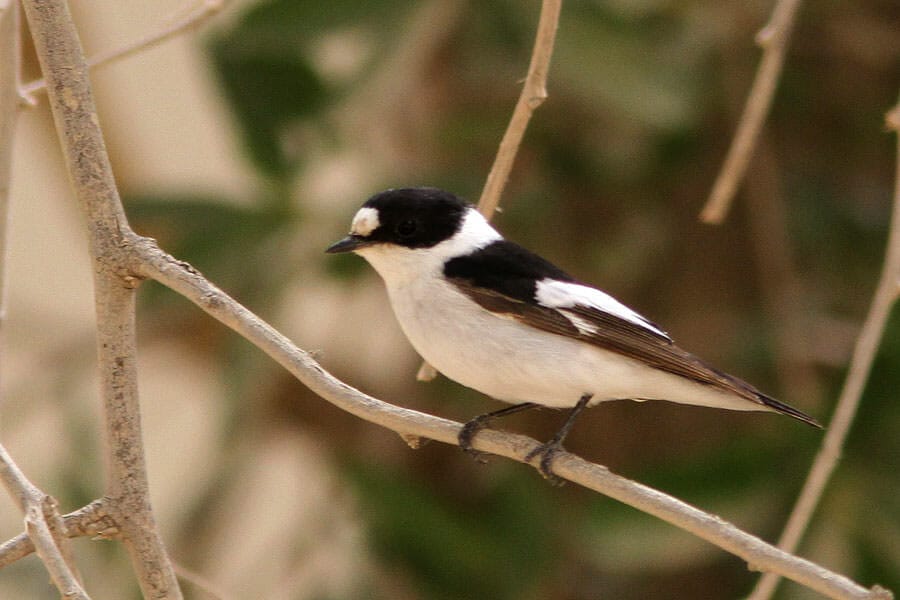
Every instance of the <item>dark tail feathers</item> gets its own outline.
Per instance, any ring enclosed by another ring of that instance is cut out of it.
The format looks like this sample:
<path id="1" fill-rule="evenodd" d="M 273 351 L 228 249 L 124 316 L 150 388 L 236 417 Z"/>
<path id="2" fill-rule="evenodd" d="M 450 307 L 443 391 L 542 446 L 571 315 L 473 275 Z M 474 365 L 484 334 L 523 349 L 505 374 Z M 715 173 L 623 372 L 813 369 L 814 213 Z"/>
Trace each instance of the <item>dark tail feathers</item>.
<path id="1" fill-rule="evenodd" d="M 815 419 L 801 411 L 791 406 L 769 397 L 764 394 L 757 392 L 757 395 L 761 403 L 781 413 L 792 417 L 819 429 L 824 429 L 822 425 Z"/>

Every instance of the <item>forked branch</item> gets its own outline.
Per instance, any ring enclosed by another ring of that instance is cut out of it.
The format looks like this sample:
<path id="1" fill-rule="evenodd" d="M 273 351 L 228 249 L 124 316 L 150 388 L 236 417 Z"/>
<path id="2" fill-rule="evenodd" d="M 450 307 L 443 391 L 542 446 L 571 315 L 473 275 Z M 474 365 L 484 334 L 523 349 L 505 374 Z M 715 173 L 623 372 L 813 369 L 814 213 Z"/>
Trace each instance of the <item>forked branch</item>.
<path id="1" fill-rule="evenodd" d="M 130 230 L 117 189 L 94 102 L 86 60 L 66 2 L 62 0 L 22 0 L 42 72 L 47 82 L 48 97 L 69 178 L 87 227 L 90 253 L 93 265 L 97 335 L 98 368 L 106 434 L 107 496 L 109 510 L 121 530 L 122 540 L 129 553 L 143 593 L 147 598 L 181 600 L 182 594 L 153 516 L 146 470 L 137 388 L 135 319 L 135 278 L 126 260 L 129 256 L 123 250 L 134 235 Z"/>
<path id="2" fill-rule="evenodd" d="M 105 501 L 101 498 L 77 510 L 62 517 L 66 537 L 85 537 L 111 539 L 118 537 L 119 530 L 115 522 L 107 510 Z M 27 534 L 23 533 L 7 541 L 0 545 L 0 569 L 34 552 L 34 544 Z"/>
<path id="3" fill-rule="evenodd" d="M 69 555 L 64 525 L 57 510 L 56 502 L 33 485 L 25 476 L 11 458 L 4 447 L 0 444 L 0 479 L 25 516 L 24 520 L 27 535 L 41 559 L 62 597 L 77 600 L 91 600 L 78 580 Z"/>

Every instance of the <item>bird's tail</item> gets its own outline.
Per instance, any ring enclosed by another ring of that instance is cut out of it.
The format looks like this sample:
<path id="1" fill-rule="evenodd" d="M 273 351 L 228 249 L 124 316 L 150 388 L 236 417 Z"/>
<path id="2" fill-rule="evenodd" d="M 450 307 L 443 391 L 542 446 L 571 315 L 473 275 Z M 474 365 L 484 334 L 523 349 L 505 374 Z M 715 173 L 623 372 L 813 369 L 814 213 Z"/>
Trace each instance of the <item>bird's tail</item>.
<path id="1" fill-rule="evenodd" d="M 762 404 L 778 412 L 792 417 L 819 429 L 823 429 L 823 427 L 817 420 L 803 412 L 789 405 L 774 399 L 760 392 L 756 392 L 756 394 Z"/>

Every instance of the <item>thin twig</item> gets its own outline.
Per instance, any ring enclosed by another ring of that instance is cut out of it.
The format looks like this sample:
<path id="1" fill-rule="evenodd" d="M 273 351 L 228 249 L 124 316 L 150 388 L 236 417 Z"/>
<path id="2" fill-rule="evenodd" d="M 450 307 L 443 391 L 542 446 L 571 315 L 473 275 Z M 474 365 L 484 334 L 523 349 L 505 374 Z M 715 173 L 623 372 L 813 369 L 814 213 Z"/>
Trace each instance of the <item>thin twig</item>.
<path id="1" fill-rule="evenodd" d="M 889 128 L 898 133 L 896 177 L 892 216 L 882 273 L 869 312 L 860 332 L 850 363 L 847 376 L 828 430 L 805 483 L 778 543 L 779 547 L 789 552 L 794 551 L 808 526 L 826 486 L 836 467 L 848 434 L 854 419 L 892 308 L 900 295 L 900 191 L 900 102 L 896 107 L 887 114 L 886 121 Z M 760 579 L 748 600 L 767 600 L 774 593 L 779 581 L 778 575 L 768 574 Z"/>
<path id="2" fill-rule="evenodd" d="M 93 264 L 97 329 L 98 368 L 106 434 L 107 495 L 108 507 L 121 529 L 122 537 L 145 598 L 180 600 L 182 596 L 177 580 L 154 519 L 150 501 L 137 390 L 135 323 L 135 289 L 137 281 L 124 261 L 126 257 L 122 249 L 134 235 L 127 222 L 115 182 L 90 87 L 87 63 L 65 0 L 22 0 L 37 54 L 46 80 L 49 101 L 66 166 L 76 198 L 86 219 L 90 252 Z"/>
<path id="3" fill-rule="evenodd" d="M 719 224 L 724 220 L 738 186 L 743 179 L 771 105 L 772 100 L 783 66 L 789 39 L 801 0 L 779 0 L 767 25 L 757 33 L 756 41 L 764 49 L 761 61 L 736 132 L 722 168 L 714 184 L 709 198 L 700 215 L 700 221 L 712 224 Z"/>
<path id="4" fill-rule="evenodd" d="M 178 14 L 174 15 L 158 30 L 126 44 L 118 48 L 101 52 L 87 59 L 87 64 L 91 68 L 107 65 L 115 61 L 132 55 L 140 51 L 153 47 L 178 35 L 192 28 L 198 27 L 205 21 L 220 11 L 225 6 L 226 0 L 202 0 L 182 17 Z M 44 79 L 38 79 L 21 85 L 21 92 L 23 96 L 28 97 L 46 89 L 46 83 Z"/>
<path id="5" fill-rule="evenodd" d="M 284 336 L 215 286 L 190 266 L 171 257 L 159 249 L 153 240 L 142 238 L 133 248 L 136 267 L 143 276 L 156 280 L 192 301 L 209 314 L 244 337 L 274 359 L 314 392 L 338 407 L 363 419 L 395 431 L 403 438 L 420 437 L 457 445 L 461 424 L 387 403 L 363 393 L 339 380 L 325 370 L 306 352 L 296 347 Z M 883 600 L 892 598 L 891 593 L 878 587 L 868 590 L 843 576 L 776 548 L 724 521 L 661 492 L 614 474 L 604 467 L 586 461 L 572 454 L 563 453 L 554 461 L 554 471 L 558 476 L 611 497 L 686 530 L 744 559 L 754 569 L 777 572 L 832 598 Z M 531 451 L 538 447 L 538 442 L 525 436 L 485 429 L 474 440 L 475 449 L 523 462 Z"/>
<path id="6" fill-rule="evenodd" d="M 105 507 L 105 501 L 100 498 L 77 510 L 63 516 L 64 530 L 67 537 L 87 537 L 107 539 L 117 538 L 120 530 Z M 0 545 L 0 569 L 29 555 L 34 552 L 34 546 L 27 534 L 23 533 L 7 541 Z"/>
<path id="7" fill-rule="evenodd" d="M 24 514 L 26 531 L 57 589 L 63 597 L 75 600 L 90 600 L 67 560 L 63 534 L 55 537 L 54 530 L 64 534 L 64 527 L 59 519 L 55 501 L 35 487 L 25 476 L 14 462 L 4 447 L 0 444 L 0 479 Z"/>
<path id="8" fill-rule="evenodd" d="M 521 92 L 509 123 L 500 143 L 496 157 L 487 178 L 478 203 L 478 209 L 489 221 L 497 209 L 502 192 L 505 187 L 514 164 L 517 153 L 533 113 L 548 97 L 546 83 L 560 16 L 562 0 L 543 0 L 534 45 L 527 75 Z M 421 365 L 416 378 L 421 381 L 432 381 L 437 375 L 437 370 L 426 361 Z"/>

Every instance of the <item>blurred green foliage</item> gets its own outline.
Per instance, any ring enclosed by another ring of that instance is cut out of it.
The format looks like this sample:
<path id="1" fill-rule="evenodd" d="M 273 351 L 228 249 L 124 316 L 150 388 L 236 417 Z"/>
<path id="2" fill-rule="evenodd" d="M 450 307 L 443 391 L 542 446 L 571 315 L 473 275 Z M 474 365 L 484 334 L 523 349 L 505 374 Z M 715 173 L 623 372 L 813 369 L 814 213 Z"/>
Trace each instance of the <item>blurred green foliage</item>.
<path id="1" fill-rule="evenodd" d="M 373 539 L 373 547 L 388 561 L 408 570 L 427 597 L 436 599 L 471 598 L 518 598 L 540 584 L 547 565 L 558 560 L 553 554 L 549 524 L 553 522 L 553 501 L 546 489 L 536 489 L 535 482 L 514 476 L 506 476 L 474 505 L 437 493 L 422 482 L 410 480 L 402 471 L 359 462 L 350 465 L 347 474 L 356 487 Z M 550 518 L 535 519 L 535 515 L 550 515 Z"/>
<path id="2" fill-rule="evenodd" d="M 281 280 L 278 275 L 259 268 L 261 261 L 275 260 L 280 253 L 280 239 L 299 218 L 299 214 L 276 203 L 262 201 L 247 207 L 219 198 L 203 197 L 174 194 L 167 196 L 131 196 L 127 199 L 129 215 L 147 231 L 151 231 L 162 247 L 175 256 L 190 263 L 219 285 L 242 299 L 260 299 L 275 291 Z M 153 302 L 162 288 L 152 287 L 143 299 Z M 255 252 L 248 252 L 246 248 L 254 248 Z"/>
<path id="3" fill-rule="evenodd" d="M 505 195 L 500 228 L 588 281 L 597 282 L 667 327 L 688 347 L 828 421 L 851 345 L 841 322 L 855 332 L 866 311 L 880 269 L 892 194 L 894 147 L 881 122 L 900 90 L 900 8 L 894 2 L 811 3 L 801 12 L 768 130 L 749 177 L 769 181 L 783 210 L 793 282 L 802 289 L 803 306 L 793 308 L 811 347 L 807 358 L 781 356 L 775 342 L 782 326 L 768 305 L 762 247 L 781 243 L 778 233 L 764 239 L 749 226 L 762 204 L 751 186 L 746 186 L 725 226 L 716 229 L 697 224 L 696 215 L 721 163 L 759 56 L 752 36 L 766 21 L 770 4 L 642 1 L 565 3 L 549 84 L 550 99 L 534 116 Z M 272 398 L 256 398 L 272 418 L 289 419 L 316 433 L 341 461 L 359 502 L 375 561 L 402 573 L 407 598 L 731 598 L 747 593 L 757 577 L 738 561 L 708 546 L 692 555 L 678 551 L 691 537 L 585 490 L 549 488 L 526 467 L 496 464 L 481 468 L 453 449 L 431 447 L 392 461 L 366 447 L 361 425 L 345 415 L 296 413 L 278 398 L 301 395 L 301 386 L 278 372 Z M 128 211 L 140 230 L 163 239 L 165 249 L 197 266 L 223 288 L 271 307 L 298 269 L 285 238 L 303 218 L 304 200 L 292 197 L 293 184 L 309 175 L 307 158 L 323 143 L 331 150 L 369 148 L 361 132 L 339 126 L 339 112 L 400 47 L 412 19 L 429 3 L 275 0 L 250 4 L 231 24 L 210 36 L 207 45 L 224 100 L 231 109 L 247 156 L 269 187 L 262 198 L 239 208 L 226 199 L 149 196 L 131 198 Z M 648 403 L 596 408 L 576 429 L 569 447 L 620 472 L 680 496 L 775 540 L 822 436 L 787 420 Z M 417 108 L 422 118 L 381 123 L 380 135 L 395 136 L 412 151 L 398 154 L 382 179 L 386 186 L 437 184 L 476 198 L 516 99 L 526 68 L 538 12 L 538 2 L 466 2 L 454 17 L 435 24 L 436 45 L 404 97 L 382 99 Z M 900 589 L 900 317 L 891 320 L 847 450 L 816 520 L 829 523 L 830 538 L 803 553 L 832 549 L 845 560 L 834 567 L 864 582 Z M 365 42 L 362 58 L 348 76 L 335 77 L 322 65 L 321 45 L 349 32 Z M 456 386 L 434 385 L 422 392 L 429 410 L 464 420 L 473 414 Z M 364 267 L 316 255 L 301 257 L 354 283 Z M 784 371 L 811 369 L 816 386 L 790 389 Z M 546 434 L 556 425 L 557 415 L 544 413 L 524 422 Z M 228 364 L 229 380 L 240 378 L 257 360 Z M 672 546 L 632 548 L 638 539 L 657 540 Z M 779 597 L 802 597 L 798 587 L 786 584 Z M 385 594 L 375 582 L 360 598 Z"/>
<path id="4" fill-rule="evenodd" d="M 362 25 L 378 30 L 382 35 L 374 39 L 387 46 L 394 36 L 390 34 L 403 11 L 410 7 L 400 2 L 379 2 L 375 7 L 352 0 L 326 3 L 281 0 L 260 3 L 248 9 L 234 27 L 210 40 L 209 49 L 222 89 L 230 104 L 243 134 L 248 155 L 261 172 L 278 179 L 289 178 L 303 161 L 301 151 L 293 151 L 284 144 L 285 134 L 301 120 L 314 123 L 323 111 L 344 95 L 358 81 L 351 81 L 341 85 L 331 85 L 317 66 L 314 43 L 323 36 L 340 29 Z"/>

